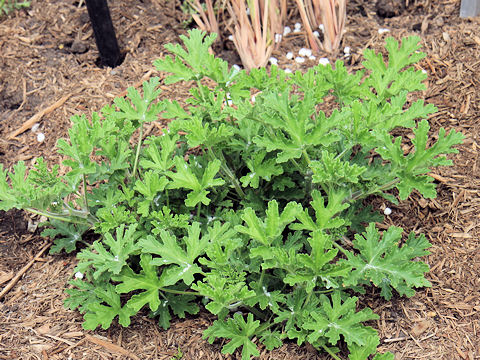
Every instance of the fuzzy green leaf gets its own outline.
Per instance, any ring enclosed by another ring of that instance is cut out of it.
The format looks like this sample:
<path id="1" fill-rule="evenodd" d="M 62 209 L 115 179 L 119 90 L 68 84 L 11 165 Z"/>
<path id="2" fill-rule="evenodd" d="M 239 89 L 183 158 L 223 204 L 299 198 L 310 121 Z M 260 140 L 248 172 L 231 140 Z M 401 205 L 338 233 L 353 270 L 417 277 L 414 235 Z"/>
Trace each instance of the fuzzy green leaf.
<path id="1" fill-rule="evenodd" d="M 157 310 L 160 304 L 160 294 L 161 288 L 174 285 L 180 278 L 171 275 L 170 269 L 164 269 L 158 278 L 158 267 L 151 264 L 153 259 L 150 254 L 141 254 L 140 265 L 142 269 L 138 275 L 129 267 L 124 268 L 121 274 L 113 277 L 114 280 L 120 282 L 116 287 L 117 293 L 128 293 L 137 290 L 146 290 L 137 294 L 133 295 L 127 303 L 127 306 L 136 312 L 140 310 L 144 305 L 149 304 L 149 308 L 153 311 Z"/>
<path id="2" fill-rule="evenodd" d="M 185 251 L 179 244 L 179 242 L 175 236 L 164 230 L 160 230 L 160 237 L 162 242 L 157 241 L 154 237 L 150 235 L 146 238 L 139 241 L 139 245 L 142 249 L 142 252 L 159 255 L 161 257 L 152 259 L 151 264 L 158 266 L 172 264 L 177 265 L 169 269 L 170 275 L 184 280 L 185 284 L 189 285 L 193 282 L 195 273 L 201 273 L 200 267 L 194 263 L 197 258 L 203 254 L 209 240 L 207 236 L 200 237 L 200 224 L 195 221 L 188 229 L 188 236 L 184 237 L 182 242 L 185 243 Z"/>
<path id="3" fill-rule="evenodd" d="M 251 339 L 254 335 L 256 330 L 260 325 L 260 321 L 256 320 L 254 322 L 251 312 L 247 317 L 247 321 L 245 321 L 242 315 L 236 312 L 233 317 L 228 319 L 227 321 L 217 320 L 205 331 L 203 337 L 208 339 L 211 344 L 218 337 L 229 339 L 232 340 L 222 347 L 222 354 L 232 354 L 237 348 L 242 347 L 242 360 L 250 360 L 252 356 L 259 356 L 260 354 L 256 346 Z"/>
<path id="4" fill-rule="evenodd" d="M 174 189 L 183 188 L 191 190 L 191 192 L 187 196 L 185 203 L 188 207 L 194 207 L 200 202 L 206 205 L 211 201 L 207 196 L 210 192 L 206 190 L 208 188 L 223 185 L 225 181 L 219 178 L 215 178 L 220 169 L 221 164 L 219 160 L 215 160 L 209 163 L 201 178 L 200 178 L 192 171 L 191 166 L 186 163 L 182 158 L 177 156 L 175 159 L 176 172 L 168 172 L 166 175 L 172 179 L 172 183 L 169 184 L 169 188 Z"/>
<path id="5" fill-rule="evenodd" d="M 109 233 L 104 233 L 103 243 L 97 240 L 93 244 L 93 250 L 85 249 L 77 255 L 78 259 L 82 260 L 78 266 L 79 271 L 84 271 L 92 265 L 95 269 L 93 276 L 96 280 L 103 272 L 109 272 L 113 274 L 119 274 L 123 267 L 127 265 L 127 260 L 139 248 L 135 240 L 142 234 L 136 231 L 137 225 L 130 225 L 125 231 L 125 225 L 123 224 L 116 229 L 116 239 Z M 108 250 L 104 245 L 108 246 Z"/>
<path id="6" fill-rule="evenodd" d="M 429 254 L 425 249 L 431 246 L 423 234 L 417 237 L 412 232 L 403 246 L 399 247 L 402 232 L 402 228 L 391 227 L 381 235 L 372 222 L 362 235 L 355 235 L 354 246 L 359 252 L 358 256 L 347 251 L 347 260 L 341 260 L 354 269 L 345 280 L 345 285 L 355 285 L 365 280 L 371 281 L 375 285 L 381 288 L 381 295 L 387 299 L 392 297 L 391 287 L 397 290 L 400 295 L 413 296 L 415 292 L 413 287 L 428 287 L 432 285 L 424 277 L 424 273 L 430 269 L 425 263 L 418 261 L 411 261 L 417 257 Z"/>
<path id="7" fill-rule="evenodd" d="M 107 306 L 99 303 L 92 303 L 88 305 L 88 310 L 84 316 L 84 322 L 82 325 L 85 330 L 94 330 L 99 325 L 101 325 L 103 329 L 109 328 L 111 323 L 116 316 L 119 316 L 119 323 L 124 327 L 130 326 L 130 317 L 134 315 L 137 311 L 132 309 L 127 306 L 121 306 L 120 296 L 115 291 L 115 287 L 109 283 L 106 289 L 99 288 L 95 289 L 95 293 L 101 300 L 107 304 Z"/>
<path id="8" fill-rule="evenodd" d="M 343 202 L 346 196 L 346 192 L 338 190 L 331 190 L 328 194 L 328 203 L 325 207 L 325 200 L 319 191 L 315 190 L 312 193 L 312 199 L 311 206 L 315 212 L 316 220 L 313 220 L 309 213 L 308 209 L 298 213 L 297 218 L 302 224 L 296 223 L 290 225 L 290 228 L 296 230 L 321 231 L 329 229 L 337 228 L 345 224 L 345 220 L 341 217 L 334 217 L 338 214 L 349 207 L 349 204 Z"/>
<path id="9" fill-rule="evenodd" d="M 306 329 L 315 331 L 308 336 L 308 341 L 313 344 L 321 337 L 327 337 L 331 345 L 335 345 L 340 339 L 341 334 L 347 343 L 352 344 L 365 345 L 368 338 L 376 336 L 376 332 L 370 327 L 365 327 L 362 322 L 379 318 L 372 310 L 367 308 L 356 313 L 356 307 L 357 297 L 351 297 L 344 301 L 341 298 L 341 293 L 337 291 L 332 294 L 331 299 L 324 295 L 321 296 L 322 311 L 316 311 L 311 314 L 313 321 L 308 321 L 302 325 Z"/>
<path id="10" fill-rule="evenodd" d="M 242 218 L 248 226 L 238 225 L 235 228 L 238 232 L 246 234 L 264 245 L 270 245 L 275 239 L 279 237 L 286 226 L 294 220 L 301 207 L 300 205 L 294 202 L 288 203 L 281 214 L 279 214 L 278 204 L 276 200 L 273 200 L 268 203 L 268 208 L 266 212 L 265 222 L 258 218 L 252 208 L 246 208 L 243 213 Z"/>

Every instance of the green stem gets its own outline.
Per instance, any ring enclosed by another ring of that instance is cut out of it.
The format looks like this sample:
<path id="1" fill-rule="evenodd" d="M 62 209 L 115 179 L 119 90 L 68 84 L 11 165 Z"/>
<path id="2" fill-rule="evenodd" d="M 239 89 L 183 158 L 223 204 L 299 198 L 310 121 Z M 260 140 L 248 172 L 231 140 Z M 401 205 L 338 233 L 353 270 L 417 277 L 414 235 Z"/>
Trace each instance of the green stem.
<path id="1" fill-rule="evenodd" d="M 336 355 L 326 346 L 322 344 L 321 346 L 333 359 L 338 360 L 342 360 L 341 358 Z"/>
<path id="2" fill-rule="evenodd" d="M 79 224 L 83 224 L 91 226 L 94 226 L 98 220 L 94 219 L 93 215 L 89 214 L 85 217 L 86 216 L 74 216 L 73 218 L 71 214 L 66 215 L 56 213 L 52 213 L 48 211 L 44 211 L 31 208 L 26 208 L 25 210 L 32 213 L 49 218 L 70 223 Z M 85 221 L 79 221 L 80 219 Z"/>
<path id="3" fill-rule="evenodd" d="M 295 159 L 292 159 L 290 160 L 297 169 L 300 174 L 304 175 L 303 171 L 298 163 Z"/>
<path id="4" fill-rule="evenodd" d="M 346 152 L 350 150 L 350 147 L 348 146 L 346 146 L 342 152 L 338 154 L 335 158 L 335 160 L 340 159 Z"/>
<path id="5" fill-rule="evenodd" d="M 199 292 L 191 291 L 183 291 L 171 289 L 161 288 L 159 288 L 159 290 L 164 292 L 181 295 L 189 295 L 198 296 L 202 296 Z"/>
<path id="6" fill-rule="evenodd" d="M 277 325 L 274 323 L 269 321 L 263 324 L 257 328 L 255 333 L 257 334 L 257 335 L 262 333 L 262 332 L 275 325 Z"/>
<path id="7" fill-rule="evenodd" d="M 220 160 L 220 169 L 222 172 L 228 179 L 235 189 L 238 195 L 244 200 L 246 196 L 241 187 L 239 182 L 234 174 L 228 166 L 225 158 L 221 150 L 220 151 L 220 155 L 218 160 Z M 217 159 L 216 155 L 215 154 L 211 148 L 209 148 L 211 147 L 207 148 L 208 152 L 214 158 L 212 159 Z"/>
<path id="8" fill-rule="evenodd" d="M 327 290 L 321 290 L 313 291 L 313 293 L 320 294 L 326 294 L 331 293 L 335 290 L 333 289 L 329 289 Z"/>
<path id="9" fill-rule="evenodd" d="M 86 174 L 83 174 L 83 184 L 84 200 L 85 210 L 88 214 L 89 212 L 88 200 L 87 195 L 87 187 Z"/>
<path id="10" fill-rule="evenodd" d="M 333 241 L 332 244 L 338 249 L 345 255 L 349 254 L 348 253 L 348 251 L 346 250 L 340 245 Z"/>
<path id="11" fill-rule="evenodd" d="M 138 164 L 140 153 L 143 136 L 143 123 L 141 123 L 140 129 L 139 138 L 136 151 L 135 160 L 133 170 L 132 177 L 135 178 Z"/>
<path id="12" fill-rule="evenodd" d="M 306 150 L 304 148 L 302 151 L 303 157 L 306 162 L 307 166 L 310 166 L 311 162 L 310 158 Z"/>
<path id="13" fill-rule="evenodd" d="M 253 314 L 258 318 L 262 319 L 264 322 L 267 319 L 265 315 L 255 308 L 244 304 L 240 305 L 243 307 Z"/>
<path id="14" fill-rule="evenodd" d="M 347 197 L 343 200 L 343 203 L 349 202 L 353 202 L 360 199 L 376 193 L 381 191 L 390 189 L 391 187 L 400 182 L 400 178 L 395 178 L 395 179 L 383 185 L 377 187 L 372 190 L 366 192 L 358 191 Z"/>
<path id="15" fill-rule="evenodd" d="M 201 207 L 202 203 L 200 201 L 197 205 L 197 221 L 201 220 L 200 219 L 201 211 Z"/>

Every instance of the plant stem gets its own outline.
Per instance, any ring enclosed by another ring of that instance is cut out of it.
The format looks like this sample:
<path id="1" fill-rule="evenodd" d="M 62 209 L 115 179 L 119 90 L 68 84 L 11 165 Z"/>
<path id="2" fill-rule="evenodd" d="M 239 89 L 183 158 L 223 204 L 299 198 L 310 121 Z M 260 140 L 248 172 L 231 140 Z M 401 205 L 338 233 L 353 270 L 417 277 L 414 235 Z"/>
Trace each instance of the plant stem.
<path id="1" fill-rule="evenodd" d="M 311 162 L 311 161 L 307 152 L 304 148 L 302 151 L 302 152 L 304 159 L 306 162 L 307 166 L 310 166 Z"/>
<path id="2" fill-rule="evenodd" d="M 348 202 L 352 202 L 376 193 L 380 191 L 386 190 L 390 188 L 394 185 L 400 182 L 400 178 L 395 178 L 395 179 L 383 185 L 377 187 L 370 191 L 364 192 L 360 191 L 356 192 L 351 195 L 350 195 L 343 200 L 343 203 Z"/>
<path id="3" fill-rule="evenodd" d="M 255 308 L 244 304 L 240 305 L 243 307 L 253 314 L 258 318 L 262 319 L 264 322 L 267 319 L 265 315 Z"/>
<path id="4" fill-rule="evenodd" d="M 338 244 L 334 241 L 332 241 L 332 244 L 337 248 L 345 255 L 349 254 L 348 253 L 348 251 L 344 249 L 341 245 Z"/>
<path id="5" fill-rule="evenodd" d="M 161 288 L 159 288 L 159 290 L 164 292 L 181 295 L 187 295 L 200 296 L 202 295 L 198 292 L 192 291 L 183 291 L 171 289 Z"/>
<path id="6" fill-rule="evenodd" d="M 201 211 L 201 207 L 202 203 L 200 201 L 197 205 L 197 221 L 201 220 L 200 219 Z"/>
<path id="7" fill-rule="evenodd" d="M 73 217 L 69 214 L 70 215 L 64 215 L 56 213 L 52 213 L 48 211 L 44 210 L 45 211 L 35 209 L 33 208 L 26 208 L 25 210 L 32 213 L 49 218 L 70 223 L 79 224 L 87 224 L 91 226 L 94 226 L 96 222 L 91 218 L 94 217 L 90 214 L 87 215 L 89 216 L 77 216 Z M 80 219 L 84 219 L 86 221 L 77 221 Z"/>
<path id="8" fill-rule="evenodd" d="M 338 360 L 342 360 L 341 358 L 336 355 L 326 346 L 322 344 L 321 346 L 333 359 Z"/>
<path id="9" fill-rule="evenodd" d="M 220 169 L 228 179 L 235 189 L 238 195 L 244 200 L 246 196 L 237 179 L 233 172 L 232 172 L 228 166 L 225 158 L 221 150 L 220 152 L 220 157 L 219 155 L 220 165 Z M 208 153 L 212 155 L 214 160 L 216 158 L 215 154 L 211 148 L 206 148 L 208 149 Z"/>
<path id="10" fill-rule="evenodd" d="M 140 129 L 139 138 L 136 151 L 135 160 L 133 170 L 132 177 L 135 178 L 138 164 L 141 147 L 143 136 L 143 123 L 141 123 Z"/>
<path id="11" fill-rule="evenodd" d="M 83 184 L 84 200 L 85 210 L 88 214 L 89 213 L 89 209 L 87 195 L 87 187 L 86 174 L 83 174 Z"/>

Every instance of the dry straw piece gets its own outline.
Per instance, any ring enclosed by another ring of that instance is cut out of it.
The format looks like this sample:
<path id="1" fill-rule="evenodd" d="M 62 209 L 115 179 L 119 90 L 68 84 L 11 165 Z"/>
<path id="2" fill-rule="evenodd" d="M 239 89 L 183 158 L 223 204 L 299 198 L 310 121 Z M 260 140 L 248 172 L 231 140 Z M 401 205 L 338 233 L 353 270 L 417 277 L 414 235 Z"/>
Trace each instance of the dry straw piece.
<path id="1" fill-rule="evenodd" d="M 319 50 L 322 49 L 328 52 L 335 52 L 339 47 L 345 26 L 346 14 L 346 0 L 296 0 L 301 17 L 306 30 L 308 40 L 314 52 L 318 53 Z M 323 33 L 324 37 L 323 44 L 314 34 L 313 29 L 318 29 L 323 27 Z"/>
<path id="2" fill-rule="evenodd" d="M 213 32 L 219 34 L 219 28 L 218 24 L 217 15 L 215 11 L 211 0 L 205 0 L 206 13 L 202 5 L 199 0 L 187 0 L 188 4 L 199 14 L 192 14 L 192 17 L 197 24 L 201 31 L 205 31 L 209 33 Z"/>
<path id="3" fill-rule="evenodd" d="M 227 8 L 232 19 L 233 27 L 229 26 L 233 35 L 233 41 L 245 68 L 249 69 L 261 67 L 266 65 L 274 48 L 279 43 L 275 41 L 275 35 L 283 33 L 283 26 L 287 11 L 286 0 L 231 0 L 227 2 Z"/>
<path id="4" fill-rule="evenodd" d="M 265 66 L 271 56 L 272 52 L 279 43 L 283 32 L 283 27 L 287 11 L 287 0 L 225 0 L 222 10 L 226 7 L 230 16 L 227 27 L 232 33 L 232 39 L 245 68 L 250 69 Z M 303 23 L 305 27 L 306 35 L 310 46 L 316 54 L 321 50 L 328 52 L 335 52 L 339 47 L 344 29 L 346 16 L 346 0 L 295 0 Z M 203 6 L 199 0 L 186 0 L 198 14 L 191 15 L 202 31 L 219 33 L 218 16 L 220 11 L 214 7 L 212 0 L 206 0 Z M 318 36 L 318 31 L 321 27 L 323 34 L 323 43 Z"/>

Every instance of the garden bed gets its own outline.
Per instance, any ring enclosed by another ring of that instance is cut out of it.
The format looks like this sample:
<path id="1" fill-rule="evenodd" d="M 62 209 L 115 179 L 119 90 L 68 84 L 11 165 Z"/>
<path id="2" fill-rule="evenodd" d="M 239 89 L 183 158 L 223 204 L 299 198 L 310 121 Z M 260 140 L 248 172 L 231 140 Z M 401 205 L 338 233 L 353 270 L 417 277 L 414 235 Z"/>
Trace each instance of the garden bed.
<path id="1" fill-rule="evenodd" d="M 351 56 L 344 59 L 351 70 L 360 68 L 362 50 L 368 46 L 381 51 L 386 36 L 420 35 L 427 57 L 419 65 L 428 72 L 427 90 L 417 95 L 440 109 L 429 119 L 434 133 L 441 127 L 461 131 L 466 137 L 459 153 L 452 157 L 455 166 L 436 169 L 434 176 L 437 182 L 438 198 L 428 201 L 415 193 L 395 208 L 382 226 L 394 225 L 423 233 L 433 245 L 426 260 L 432 270 L 427 276 L 433 288 L 419 290 L 412 299 L 395 298 L 390 302 L 384 302 L 370 294 L 363 299 L 380 317 L 372 326 L 379 330 L 381 341 L 380 351 L 393 351 L 398 359 L 480 359 L 479 335 L 480 303 L 480 219 L 479 120 L 480 42 L 479 21 L 458 19 L 460 1 L 414 1 L 405 9 L 399 7 L 392 18 L 380 18 L 372 2 L 351 0 L 348 6 L 347 22 L 343 45 L 351 47 Z M 125 61 L 116 69 L 100 68 L 96 65 L 98 56 L 85 8 L 72 1 L 33 1 L 32 6 L 0 20 L 0 161 L 6 168 L 20 160 L 30 163 L 38 155 L 60 163 L 60 158 L 53 150 L 57 139 L 66 135 L 71 115 L 95 112 L 115 97 L 124 95 L 127 86 L 137 86 L 156 74 L 151 62 L 164 55 L 163 44 L 178 41 L 178 36 L 186 32 L 182 26 L 185 16 L 174 1 L 122 1 L 111 4 L 111 12 L 121 47 L 126 53 Z M 155 320 L 149 319 L 146 311 L 132 319 L 132 325 L 126 329 L 116 324 L 107 331 L 84 332 L 80 313 L 63 309 L 64 289 L 77 262 L 74 255 L 48 255 L 44 253 L 36 259 L 14 287 L 0 301 L 0 359 L 122 359 L 170 359 L 183 352 L 183 359 L 227 359 L 236 357 L 220 354 L 221 343 L 210 345 L 202 337 L 202 332 L 215 319 L 205 312 L 185 320 L 175 320 L 168 332 L 160 329 Z M 0 282 L 2 287 L 39 253 L 48 241 L 26 229 L 31 216 L 16 210 L 0 216 Z M 316 65 L 318 58 L 300 65 L 284 56 L 289 50 L 295 53 L 306 44 L 304 34 L 298 33 L 286 37 L 280 49 L 274 53 L 280 67 L 294 70 Z M 315 349 L 288 343 L 273 352 L 264 351 L 261 359 L 327 359 L 327 355 L 318 355 Z M 40 127 L 34 132 L 29 130 L 13 138 L 9 136 L 29 119 L 54 104 L 54 109 L 39 119 Z M 174 87 L 165 87 L 161 96 L 183 101 L 189 89 L 180 83 Z M 232 64 L 240 62 L 227 39 L 225 45 L 216 52 Z M 151 134 L 159 134 L 163 124 L 152 123 L 146 130 Z M 287 22 L 291 27 L 300 18 L 292 8 Z M 387 205 L 383 199 L 372 199 L 372 204 L 379 209 Z M 40 132 L 44 135 L 44 141 L 38 142 Z M 381 28 L 391 32 L 379 34 Z"/>

